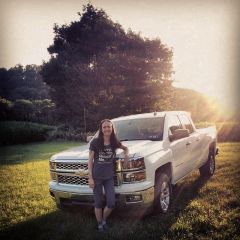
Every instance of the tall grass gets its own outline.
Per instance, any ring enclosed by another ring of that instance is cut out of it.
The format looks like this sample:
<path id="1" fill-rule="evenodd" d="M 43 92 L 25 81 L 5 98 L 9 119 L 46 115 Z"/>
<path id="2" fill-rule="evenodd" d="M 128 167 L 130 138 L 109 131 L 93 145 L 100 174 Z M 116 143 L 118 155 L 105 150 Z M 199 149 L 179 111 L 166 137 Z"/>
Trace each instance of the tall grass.
<path id="1" fill-rule="evenodd" d="M 0 231 L 0 239 L 7 239 L 108 239 L 162 239 L 166 240 L 179 239 L 226 239 L 237 240 L 240 221 L 240 143 L 219 143 L 220 153 L 216 159 L 217 167 L 215 175 L 209 179 L 201 179 L 197 171 L 193 173 L 174 188 L 174 199 L 171 210 L 167 215 L 154 214 L 144 217 L 128 217 L 120 215 L 116 210 L 110 218 L 110 230 L 99 237 L 99 233 L 96 230 L 95 219 L 92 209 L 74 208 L 69 211 L 59 211 L 50 197 L 48 190 L 49 174 L 48 159 L 50 155 L 71 146 L 77 145 L 80 143 L 53 143 L 49 145 L 44 143 L 16 146 L 7 149 L 1 148 L 1 154 L 4 150 L 5 154 L 0 156 L 0 159 L 5 159 L 0 168 Z"/>

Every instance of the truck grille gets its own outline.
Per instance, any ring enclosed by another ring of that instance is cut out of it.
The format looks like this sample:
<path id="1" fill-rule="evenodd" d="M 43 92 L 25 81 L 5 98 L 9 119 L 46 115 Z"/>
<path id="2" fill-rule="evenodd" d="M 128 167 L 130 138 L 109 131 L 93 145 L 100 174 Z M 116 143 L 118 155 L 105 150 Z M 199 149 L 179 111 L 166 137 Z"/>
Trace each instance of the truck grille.
<path id="1" fill-rule="evenodd" d="M 82 169 L 87 170 L 88 168 L 88 163 L 61 163 L 57 162 L 56 165 L 56 170 L 75 170 Z M 116 160 L 115 165 L 116 172 L 117 171 L 119 171 L 119 164 Z"/>
<path id="2" fill-rule="evenodd" d="M 58 174 L 58 183 L 68 184 L 81 185 L 88 185 L 88 177 L 71 176 L 64 175 Z M 114 185 L 117 186 L 119 185 L 119 183 L 117 175 L 115 176 L 114 177 Z"/>
<path id="3" fill-rule="evenodd" d="M 61 169 L 65 170 L 63 169 L 72 170 L 78 170 L 80 168 L 86 170 L 88 169 L 88 164 L 86 163 L 56 163 L 56 169 Z"/>
<path id="4" fill-rule="evenodd" d="M 83 185 L 88 185 L 88 177 L 82 177 L 74 176 L 70 176 L 62 175 L 58 174 L 58 182 L 61 183 L 68 184 Z"/>
<path id="5" fill-rule="evenodd" d="M 88 185 L 88 176 L 75 176 L 73 173 L 80 169 L 87 170 L 88 170 L 88 165 L 85 161 L 85 163 L 63 162 L 56 162 L 55 164 L 54 171 L 56 174 L 58 183 L 66 184 L 81 185 Z M 120 184 L 120 179 L 121 177 L 117 173 L 114 178 L 114 180 L 115 186 L 121 185 Z M 118 165 L 116 163 L 115 167 L 117 171 L 118 168 Z"/>

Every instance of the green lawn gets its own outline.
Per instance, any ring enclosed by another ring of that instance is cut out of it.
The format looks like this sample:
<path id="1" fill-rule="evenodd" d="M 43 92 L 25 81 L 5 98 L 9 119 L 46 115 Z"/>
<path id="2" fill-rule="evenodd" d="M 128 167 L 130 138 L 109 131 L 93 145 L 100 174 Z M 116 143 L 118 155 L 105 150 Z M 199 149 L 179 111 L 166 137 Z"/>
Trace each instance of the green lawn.
<path id="1" fill-rule="evenodd" d="M 174 198 L 172 209 L 167 215 L 152 214 L 141 219 L 136 217 L 123 217 L 115 213 L 110 218 L 111 229 L 100 238 L 103 239 L 182 239 L 240 239 L 237 232 L 240 224 L 240 143 L 219 143 L 220 153 L 217 157 L 217 167 L 216 174 L 208 180 L 200 179 L 198 171 L 193 173 L 174 188 Z M 10 146 L 0 148 L 0 224 L 0 239 L 49 239 L 53 240 L 64 239 L 99 239 L 99 234 L 95 229 L 95 218 L 92 211 L 81 211 L 81 208 L 76 208 L 69 212 L 59 211 L 50 197 L 48 189 L 48 183 L 50 178 L 48 166 L 48 159 L 52 154 L 83 143 L 71 142 L 52 142 Z"/>

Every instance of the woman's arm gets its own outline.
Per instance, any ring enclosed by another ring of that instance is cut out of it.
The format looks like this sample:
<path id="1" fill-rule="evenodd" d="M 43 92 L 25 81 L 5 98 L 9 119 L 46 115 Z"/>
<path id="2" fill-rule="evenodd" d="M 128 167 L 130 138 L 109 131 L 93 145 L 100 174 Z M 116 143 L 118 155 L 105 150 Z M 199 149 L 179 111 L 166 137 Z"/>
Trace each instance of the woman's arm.
<path id="1" fill-rule="evenodd" d="M 89 187 L 92 188 L 94 187 L 94 181 L 92 175 L 93 160 L 94 158 L 94 151 L 90 150 L 89 152 L 88 165 L 88 171 L 89 183 Z"/>
<path id="2" fill-rule="evenodd" d="M 123 149 L 124 153 L 124 163 L 126 169 L 129 161 L 129 154 L 128 156 L 129 152 L 129 151 L 127 147 L 121 144 L 121 147 L 119 148 Z"/>

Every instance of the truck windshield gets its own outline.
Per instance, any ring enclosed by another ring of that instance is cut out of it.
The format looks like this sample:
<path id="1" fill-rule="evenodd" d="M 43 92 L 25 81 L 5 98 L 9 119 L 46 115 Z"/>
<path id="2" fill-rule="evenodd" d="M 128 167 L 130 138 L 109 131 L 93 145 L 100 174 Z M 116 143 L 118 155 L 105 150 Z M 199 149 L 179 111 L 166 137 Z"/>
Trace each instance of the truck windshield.
<path id="1" fill-rule="evenodd" d="M 156 117 L 154 118 L 144 118 L 140 119 L 122 120 L 117 120 L 113 121 L 113 122 L 117 137 L 120 141 L 141 140 L 148 140 L 157 141 L 162 140 L 163 136 L 164 117 Z"/>

